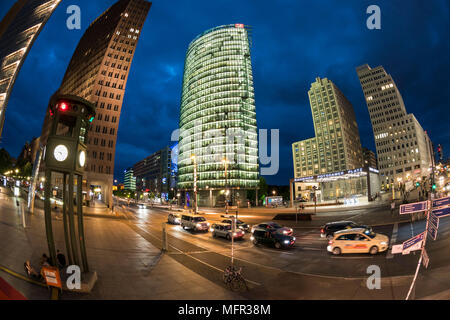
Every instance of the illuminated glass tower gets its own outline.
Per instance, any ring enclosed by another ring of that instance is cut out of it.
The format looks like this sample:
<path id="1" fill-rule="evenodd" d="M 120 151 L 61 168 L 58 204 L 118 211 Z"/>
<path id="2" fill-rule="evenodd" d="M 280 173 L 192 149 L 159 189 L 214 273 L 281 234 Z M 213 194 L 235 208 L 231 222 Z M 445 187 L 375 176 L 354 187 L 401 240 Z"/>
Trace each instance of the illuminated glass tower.
<path id="1" fill-rule="evenodd" d="M 12 7 L 0 23 L 0 137 L 1 137 L 5 119 L 5 113 L 8 101 L 14 84 L 22 66 L 35 40 L 58 5 L 61 0 L 18 0 Z"/>
<path id="2" fill-rule="evenodd" d="M 257 129 L 250 46 L 251 45 L 250 28 L 241 24 L 233 24 L 210 29 L 193 40 L 189 46 L 186 57 L 184 73 L 180 118 L 179 158 L 178 163 L 179 174 L 178 179 L 178 188 L 191 193 L 194 188 L 194 165 L 197 169 L 197 184 L 200 205 L 215 205 L 225 202 L 225 194 L 235 204 L 246 201 L 246 189 L 257 189 L 259 184 L 258 171 L 258 154 Z"/>

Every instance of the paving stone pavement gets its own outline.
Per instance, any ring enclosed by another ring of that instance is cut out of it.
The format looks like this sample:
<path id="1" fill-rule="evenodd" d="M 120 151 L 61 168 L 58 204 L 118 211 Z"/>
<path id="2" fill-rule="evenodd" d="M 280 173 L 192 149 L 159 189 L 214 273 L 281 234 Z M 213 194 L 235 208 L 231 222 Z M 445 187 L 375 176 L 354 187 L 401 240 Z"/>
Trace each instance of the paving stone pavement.
<path id="1" fill-rule="evenodd" d="M 160 250 L 136 233 L 126 224 L 119 220 L 101 218 L 85 217 L 85 229 L 90 270 L 98 272 L 98 281 L 90 294 L 86 295 L 63 292 L 62 299 L 164 299 L 176 300 L 242 299 L 242 297 L 206 279 L 182 265 L 170 257 L 162 254 Z M 8 197 L 3 189 L 0 195 L 0 265 L 24 275 L 23 262 L 30 260 L 35 269 L 39 270 L 39 260 L 43 252 L 48 252 L 42 210 L 36 209 L 34 216 L 26 215 L 26 222 L 27 228 L 23 228 L 20 210 L 12 199 Z M 0 271 L 0 276 L 8 282 L 29 299 L 48 299 L 50 295 L 50 290 L 26 282 Z M 56 247 L 65 252 L 61 221 L 53 218 Z M 21 206 L 25 204 L 21 199 Z"/>

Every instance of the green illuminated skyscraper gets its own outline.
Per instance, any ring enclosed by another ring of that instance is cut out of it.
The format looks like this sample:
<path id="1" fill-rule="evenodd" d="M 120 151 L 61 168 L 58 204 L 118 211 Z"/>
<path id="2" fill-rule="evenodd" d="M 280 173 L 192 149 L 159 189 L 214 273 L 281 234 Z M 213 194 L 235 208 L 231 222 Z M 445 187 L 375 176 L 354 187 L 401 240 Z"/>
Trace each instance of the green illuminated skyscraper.
<path id="1" fill-rule="evenodd" d="M 191 157 L 195 156 L 197 169 L 197 185 L 200 205 L 219 205 L 224 203 L 226 194 L 233 204 L 244 203 L 246 199 L 246 189 L 258 189 L 259 177 L 257 129 L 250 46 L 250 28 L 241 24 L 236 24 L 217 27 L 209 30 L 198 36 L 189 46 L 186 57 L 184 73 L 180 118 L 179 158 L 178 163 L 179 169 L 178 188 L 189 193 L 192 198 L 194 186 L 194 162 Z"/>

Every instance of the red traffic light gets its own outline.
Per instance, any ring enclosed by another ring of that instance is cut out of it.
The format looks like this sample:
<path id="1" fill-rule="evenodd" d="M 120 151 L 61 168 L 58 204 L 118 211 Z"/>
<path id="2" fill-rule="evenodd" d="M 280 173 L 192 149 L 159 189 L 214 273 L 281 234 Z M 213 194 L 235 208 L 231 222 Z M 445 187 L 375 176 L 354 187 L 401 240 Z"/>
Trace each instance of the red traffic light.
<path id="1" fill-rule="evenodd" d="M 67 111 L 69 107 L 67 103 L 65 102 L 61 102 L 58 106 L 58 108 L 62 111 Z"/>

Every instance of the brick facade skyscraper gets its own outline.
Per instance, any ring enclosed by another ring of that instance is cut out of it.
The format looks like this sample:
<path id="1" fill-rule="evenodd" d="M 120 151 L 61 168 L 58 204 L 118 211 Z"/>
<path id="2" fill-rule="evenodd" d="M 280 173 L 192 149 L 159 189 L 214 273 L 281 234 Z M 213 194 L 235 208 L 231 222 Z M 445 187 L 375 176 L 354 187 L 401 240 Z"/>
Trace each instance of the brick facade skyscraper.
<path id="1" fill-rule="evenodd" d="M 91 24 L 80 41 L 66 72 L 58 93 L 75 95 L 83 98 L 97 105 L 97 114 L 92 124 L 87 142 L 88 148 L 86 170 L 86 182 L 88 187 L 101 188 L 102 197 L 106 204 L 110 204 L 112 200 L 112 190 L 116 143 L 117 134 L 125 91 L 131 64 L 144 23 L 152 3 L 142 0 L 120 0 L 107 10 Z M 42 137 L 45 137 L 45 123 Z"/>

